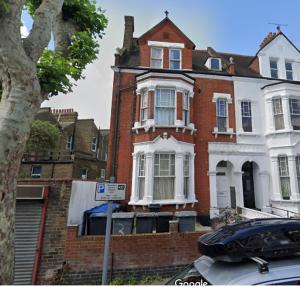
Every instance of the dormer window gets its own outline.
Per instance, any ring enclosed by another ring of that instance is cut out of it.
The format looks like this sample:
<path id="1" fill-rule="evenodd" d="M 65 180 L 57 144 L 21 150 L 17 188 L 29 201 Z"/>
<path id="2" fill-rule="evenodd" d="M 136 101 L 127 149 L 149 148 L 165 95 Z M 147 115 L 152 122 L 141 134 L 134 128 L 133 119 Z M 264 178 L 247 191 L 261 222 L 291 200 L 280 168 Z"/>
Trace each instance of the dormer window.
<path id="1" fill-rule="evenodd" d="M 213 70 L 220 71 L 221 69 L 221 59 L 217 58 L 211 58 L 210 61 L 210 69 Z"/>
<path id="2" fill-rule="evenodd" d="M 163 68 L 163 48 L 156 47 L 152 47 L 151 50 L 151 68 Z"/>
<path id="3" fill-rule="evenodd" d="M 270 70 L 271 78 L 273 78 L 277 79 L 278 77 L 278 67 L 277 60 L 273 59 L 270 59 Z"/>
<path id="4" fill-rule="evenodd" d="M 181 50 L 179 49 L 173 49 L 173 48 L 169 50 L 169 58 L 170 56 L 169 68 L 173 70 L 179 70 L 181 67 Z"/>

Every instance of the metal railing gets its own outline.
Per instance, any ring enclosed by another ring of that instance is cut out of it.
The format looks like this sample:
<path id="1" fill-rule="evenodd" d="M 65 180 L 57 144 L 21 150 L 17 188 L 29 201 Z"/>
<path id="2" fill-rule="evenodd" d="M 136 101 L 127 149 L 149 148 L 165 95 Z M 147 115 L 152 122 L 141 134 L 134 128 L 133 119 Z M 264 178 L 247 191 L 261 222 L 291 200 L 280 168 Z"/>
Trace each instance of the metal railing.
<path id="1" fill-rule="evenodd" d="M 25 154 L 23 155 L 22 162 L 44 162 L 63 161 L 73 161 L 74 159 L 74 153 L 72 152 L 46 152 L 44 153 L 35 153 Z"/>
<path id="2" fill-rule="evenodd" d="M 285 209 L 271 206 L 268 206 L 266 207 L 270 208 L 272 213 L 273 213 L 272 210 L 272 209 L 277 210 L 279 210 L 287 213 L 286 214 L 287 216 L 285 217 L 289 218 L 291 217 L 290 214 L 295 215 L 298 217 L 300 217 L 300 213 L 299 213 Z"/>
<path id="3" fill-rule="evenodd" d="M 273 214 L 253 209 L 242 207 L 237 207 L 238 214 L 243 217 L 248 219 L 263 218 L 280 218 L 282 217 L 274 214 Z"/>

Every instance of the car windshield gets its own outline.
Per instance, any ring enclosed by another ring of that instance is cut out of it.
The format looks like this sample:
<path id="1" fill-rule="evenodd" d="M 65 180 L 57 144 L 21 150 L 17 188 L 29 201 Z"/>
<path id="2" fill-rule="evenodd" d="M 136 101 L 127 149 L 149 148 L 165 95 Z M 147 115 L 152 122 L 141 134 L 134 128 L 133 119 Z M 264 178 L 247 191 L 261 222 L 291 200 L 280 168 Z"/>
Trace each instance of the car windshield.
<path id="1" fill-rule="evenodd" d="M 197 283 L 197 285 L 204 286 L 211 285 L 196 269 L 194 266 L 194 264 L 191 264 L 183 270 L 181 271 L 177 274 L 170 280 L 165 284 L 168 285 L 187 285 L 183 283 Z"/>

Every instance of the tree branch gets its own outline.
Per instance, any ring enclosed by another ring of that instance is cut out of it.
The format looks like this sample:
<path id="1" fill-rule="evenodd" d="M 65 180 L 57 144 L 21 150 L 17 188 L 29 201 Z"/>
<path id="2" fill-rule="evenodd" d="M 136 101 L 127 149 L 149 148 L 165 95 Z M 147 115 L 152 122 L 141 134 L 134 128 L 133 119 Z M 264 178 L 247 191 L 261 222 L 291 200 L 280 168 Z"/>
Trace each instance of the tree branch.
<path id="1" fill-rule="evenodd" d="M 27 55 L 35 62 L 37 62 L 41 55 L 43 51 L 48 45 L 51 38 L 51 32 L 53 25 L 54 19 L 59 13 L 61 11 L 64 0 L 43 0 L 42 4 L 39 7 L 35 12 L 34 21 L 32 29 L 28 37 L 24 41 L 23 45 Z"/>

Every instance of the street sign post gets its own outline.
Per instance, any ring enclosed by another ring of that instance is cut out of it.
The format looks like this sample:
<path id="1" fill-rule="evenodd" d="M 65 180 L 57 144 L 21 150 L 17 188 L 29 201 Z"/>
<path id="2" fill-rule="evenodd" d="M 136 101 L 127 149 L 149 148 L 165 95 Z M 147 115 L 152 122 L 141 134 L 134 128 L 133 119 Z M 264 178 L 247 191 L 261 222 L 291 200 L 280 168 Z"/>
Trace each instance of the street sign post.
<path id="1" fill-rule="evenodd" d="M 112 210 L 112 204 L 114 200 L 125 200 L 126 184 L 110 183 L 97 183 L 95 193 L 95 201 L 108 201 L 107 219 L 106 226 L 105 242 L 104 249 L 103 260 L 102 281 L 102 285 L 107 285 L 107 277 L 109 253 L 111 233 Z"/>

